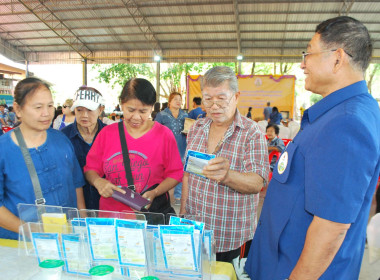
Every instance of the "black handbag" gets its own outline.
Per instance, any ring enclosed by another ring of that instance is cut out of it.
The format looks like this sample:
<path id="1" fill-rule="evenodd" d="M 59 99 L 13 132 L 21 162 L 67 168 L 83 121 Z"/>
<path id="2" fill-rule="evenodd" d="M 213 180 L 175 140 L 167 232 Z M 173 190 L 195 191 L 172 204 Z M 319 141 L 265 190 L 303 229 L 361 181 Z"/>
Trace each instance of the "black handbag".
<path id="1" fill-rule="evenodd" d="M 176 214 L 174 209 L 170 203 L 170 197 L 168 192 L 155 197 L 148 210 L 144 209 L 140 211 L 145 211 L 164 214 L 166 217 L 166 214 Z M 129 154 L 125 134 L 123 121 L 118 123 L 119 134 L 121 145 L 125 171 L 127 180 L 129 185 L 134 187 L 134 183 L 131 170 L 130 163 Z M 159 184 L 156 184 L 139 193 L 142 195 L 146 192 L 150 191 L 155 189 Z"/>

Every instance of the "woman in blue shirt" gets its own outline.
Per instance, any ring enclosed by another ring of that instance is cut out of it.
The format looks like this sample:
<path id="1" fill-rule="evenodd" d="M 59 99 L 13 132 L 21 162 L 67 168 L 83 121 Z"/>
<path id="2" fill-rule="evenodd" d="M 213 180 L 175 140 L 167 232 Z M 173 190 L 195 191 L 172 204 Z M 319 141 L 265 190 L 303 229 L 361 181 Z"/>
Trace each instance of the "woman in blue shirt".
<path id="1" fill-rule="evenodd" d="M 281 120 L 283 119 L 282 114 L 279 112 L 277 107 L 273 107 L 272 109 L 272 113 L 270 115 L 269 123 L 276 124 L 278 125 L 281 124 Z"/>
<path id="2" fill-rule="evenodd" d="M 186 112 L 181 109 L 182 97 L 180 93 L 176 92 L 172 92 L 169 97 L 168 102 L 168 107 L 156 115 L 155 121 L 156 121 L 168 127 L 173 133 L 175 137 L 182 161 L 184 158 L 186 147 L 186 135 L 183 133 L 185 120 L 189 116 Z M 182 183 L 179 183 L 175 188 L 174 192 L 175 204 L 179 204 L 182 193 Z"/>
<path id="3" fill-rule="evenodd" d="M 37 78 L 27 78 L 18 83 L 14 92 L 14 108 L 17 115 L 22 121 L 19 127 L 28 149 L 40 183 L 43 196 L 47 205 L 53 205 L 67 207 L 85 208 L 82 187 L 84 183 L 83 175 L 75 155 L 73 147 L 68 138 L 59 131 L 49 128 L 54 114 L 54 105 L 51 93 L 48 85 Z M 18 239 L 17 233 L 21 224 L 17 211 L 17 203 L 35 204 L 36 197 L 31 179 L 15 134 L 13 130 L 0 138 L 0 238 Z"/>

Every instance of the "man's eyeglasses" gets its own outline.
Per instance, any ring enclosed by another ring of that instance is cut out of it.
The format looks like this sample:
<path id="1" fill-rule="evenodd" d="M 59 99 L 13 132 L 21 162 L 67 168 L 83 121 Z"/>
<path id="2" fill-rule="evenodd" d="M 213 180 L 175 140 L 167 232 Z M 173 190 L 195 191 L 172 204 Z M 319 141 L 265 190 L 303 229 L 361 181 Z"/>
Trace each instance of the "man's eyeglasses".
<path id="1" fill-rule="evenodd" d="M 207 100 L 203 99 L 202 102 L 206 108 L 210 108 L 215 104 L 220 108 L 226 108 L 229 104 L 231 102 L 232 98 L 235 94 L 234 94 L 227 100 L 214 100 L 216 101 L 211 100 Z"/>
<path id="2" fill-rule="evenodd" d="M 311 53 L 303 51 L 302 54 L 302 58 L 304 65 L 306 62 L 306 56 L 314 54 L 329 52 L 334 52 L 338 50 L 336 49 L 332 49 L 334 50 L 328 50 L 317 52 L 313 52 Z M 345 53 L 352 58 L 353 58 L 353 56 L 344 50 Z"/>

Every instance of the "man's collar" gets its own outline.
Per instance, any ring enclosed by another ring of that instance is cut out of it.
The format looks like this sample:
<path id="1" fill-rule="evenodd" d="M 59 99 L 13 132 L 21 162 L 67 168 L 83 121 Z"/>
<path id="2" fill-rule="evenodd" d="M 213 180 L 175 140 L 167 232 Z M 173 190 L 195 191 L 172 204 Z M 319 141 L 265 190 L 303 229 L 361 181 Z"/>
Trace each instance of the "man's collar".
<path id="1" fill-rule="evenodd" d="M 80 134 L 77 127 L 77 123 L 76 119 L 75 119 L 70 130 L 69 138 L 73 138 L 77 135 L 79 136 Z"/>
<path id="2" fill-rule="evenodd" d="M 304 112 L 304 117 L 308 119 L 310 123 L 314 122 L 317 119 L 331 109 L 337 105 L 355 96 L 364 94 L 368 94 L 368 89 L 365 81 L 363 80 L 355 83 L 343 88 L 336 91 L 330 94 L 324 98 L 319 101 Z"/>

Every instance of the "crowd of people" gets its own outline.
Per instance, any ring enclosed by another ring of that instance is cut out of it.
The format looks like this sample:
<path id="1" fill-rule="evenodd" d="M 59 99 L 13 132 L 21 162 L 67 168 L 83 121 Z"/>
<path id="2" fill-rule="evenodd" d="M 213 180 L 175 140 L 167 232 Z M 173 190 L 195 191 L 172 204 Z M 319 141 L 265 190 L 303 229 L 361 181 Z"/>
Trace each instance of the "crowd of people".
<path id="1" fill-rule="evenodd" d="M 17 203 L 38 204 L 34 181 L 38 181 L 46 204 L 61 206 L 114 211 L 137 211 L 113 198 L 114 192 L 126 193 L 120 186 L 132 187 L 151 203 L 145 208 L 166 214 L 174 211 L 173 207 L 155 208 L 155 202 L 162 199 L 169 200 L 174 189 L 174 202 L 181 206 L 178 214 L 191 215 L 204 222 L 207 228 L 213 230 L 216 243 L 217 260 L 231 262 L 245 268 L 251 279 L 358 279 L 365 243 L 365 231 L 372 199 L 380 173 L 380 115 L 378 103 L 369 93 L 363 76 L 372 54 L 372 46 L 366 26 L 352 18 L 344 16 L 326 20 L 318 25 L 303 57 L 301 67 L 306 76 L 305 88 L 324 97 L 304 112 L 300 132 L 286 147 L 279 137 L 279 127 L 282 117 L 277 107 L 266 106 L 263 119 L 268 120 L 265 137 L 251 115 L 243 117 L 237 109 L 240 94 L 236 75 L 230 67 L 215 66 L 206 72 L 201 81 L 202 97 L 193 98 L 193 110 L 187 114 L 182 108 L 182 95 L 177 92 L 171 93 L 166 107 L 161 111 L 153 85 L 145 79 L 133 78 L 126 82 L 119 97 L 119 110 L 123 116 L 121 120 L 107 125 L 102 121 L 104 116 L 104 98 L 96 88 L 82 86 L 62 107 L 62 113 L 55 117 L 54 104 L 48 84 L 37 78 L 26 78 L 18 83 L 14 92 L 14 112 L 21 121 L 18 127 L 0 137 L 0 238 L 16 239 L 21 222 L 17 213 Z M 183 164 L 189 150 L 215 155 L 202 169 L 202 176 L 184 171 Z M 37 176 L 31 174 L 21 151 L 20 135 L 24 140 Z M 268 190 L 259 222 L 257 214 L 260 191 L 268 185 Z M 0 121 L 2 126 L 16 118 L 9 116 L 5 117 L 4 106 L 0 105 Z M 186 117 L 196 120 L 187 134 L 183 133 Z M 283 154 L 269 162 L 268 155 L 272 150 Z M 129 165 L 133 180 L 129 179 L 124 165 Z M 125 163 L 124 148 L 126 144 L 129 160 Z M 271 170 L 274 176 L 269 182 L 268 177 Z"/>

